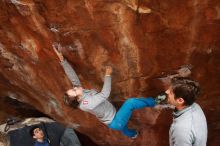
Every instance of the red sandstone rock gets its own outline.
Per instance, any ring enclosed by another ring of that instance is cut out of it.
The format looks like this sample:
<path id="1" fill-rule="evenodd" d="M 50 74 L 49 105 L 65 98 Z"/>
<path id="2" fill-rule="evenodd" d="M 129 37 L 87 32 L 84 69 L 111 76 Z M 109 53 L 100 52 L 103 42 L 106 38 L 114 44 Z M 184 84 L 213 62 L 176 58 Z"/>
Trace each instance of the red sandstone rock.
<path id="1" fill-rule="evenodd" d="M 100 89 L 102 85 L 103 67 L 108 64 L 112 65 L 114 69 L 112 93 L 110 99 L 115 106 L 119 107 L 125 99 L 134 96 L 153 96 L 163 89 L 157 78 L 170 73 L 184 65 L 193 65 L 192 77 L 200 82 L 203 91 L 198 101 L 203 108 L 207 117 L 209 130 L 208 145 L 216 146 L 219 142 L 219 137 L 220 91 L 219 67 L 220 63 L 220 0 L 209 1 L 205 0 L 190 1 L 162 0 L 105 0 L 101 1 L 84 0 L 65 0 L 48 1 L 38 0 L 1 0 L 0 5 L 0 97 L 10 97 L 29 104 L 58 121 L 67 124 L 80 124 L 79 131 L 87 135 L 100 145 L 124 145 L 161 146 L 168 145 L 168 131 L 171 120 L 171 112 L 162 111 L 153 109 L 146 109 L 136 112 L 128 124 L 141 130 L 140 137 L 133 141 L 128 139 L 120 134 L 107 128 L 98 121 L 94 116 L 78 110 L 73 110 L 63 104 L 62 95 L 71 86 L 52 48 L 53 45 L 60 45 L 65 48 L 64 55 L 75 69 L 79 76 L 85 88 L 92 88 Z M 1 114 L 8 110 L 1 109 Z"/>

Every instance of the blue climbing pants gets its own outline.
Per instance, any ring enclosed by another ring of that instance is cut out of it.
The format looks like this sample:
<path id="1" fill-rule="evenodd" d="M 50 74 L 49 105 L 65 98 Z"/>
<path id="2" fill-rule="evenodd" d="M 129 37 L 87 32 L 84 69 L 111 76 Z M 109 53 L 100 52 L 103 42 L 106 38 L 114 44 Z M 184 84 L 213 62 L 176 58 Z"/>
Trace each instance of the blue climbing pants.
<path id="1" fill-rule="evenodd" d="M 127 125 L 129 120 L 131 116 L 133 111 L 137 109 L 141 109 L 147 107 L 153 107 L 157 104 L 156 103 L 154 99 L 155 98 L 148 97 L 150 98 L 131 98 L 127 99 L 118 111 L 115 116 L 111 123 L 108 126 L 109 128 L 120 131 L 125 135 L 129 137 L 134 137 L 137 133 L 137 131 L 133 129 L 128 129 Z"/>

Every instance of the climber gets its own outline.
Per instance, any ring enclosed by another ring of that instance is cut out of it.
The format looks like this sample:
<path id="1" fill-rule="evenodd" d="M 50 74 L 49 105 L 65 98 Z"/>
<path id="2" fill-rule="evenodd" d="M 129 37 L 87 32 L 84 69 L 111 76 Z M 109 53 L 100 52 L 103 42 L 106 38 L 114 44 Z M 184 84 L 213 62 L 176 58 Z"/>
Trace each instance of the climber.
<path id="1" fill-rule="evenodd" d="M 49 139 L 45 139 L 43 131 L 39 126 L 36 126 L 32 127 L 30 131 L 30 135 L 35 139 L 35 145 L 33 146 L 49 146 Z"/>
<path id="2" fill-rule="evenodd" d="M 157 104 L 165 100 L 166 97 L 165 94 L 156 98 L 128 98 L 116 114 L 116 108 L 107 100 L 110 94 L 111 88 L 111 81 L 112 67 L 107 66 L 105 72 L 104 84 L 102 89 L 99 93 L 92 89 L 92 90 L 83 89 L 79 80 L 75 72 L 68 62 L 64 58 L 60 50 L 57 50 L 55 47 L 53 48 L 57 55 L 60 60 L 65 72 L 72 83 L 73 88 L 66 91 L 64 95 L 64 101 L 67 105 L 71 105 L 74 108 L 78 108 L 82 110 L 90 113 L 96 116 L 99 120 L 110 128 L 116 130 L 121 131 L 125 135 L 133 139 L 137 137 L 138 133 L 135 129 L 128 129 L 127 125 L 130 118 L 134 110 L 139 109 L 146 107 L 153 107 Z"/>

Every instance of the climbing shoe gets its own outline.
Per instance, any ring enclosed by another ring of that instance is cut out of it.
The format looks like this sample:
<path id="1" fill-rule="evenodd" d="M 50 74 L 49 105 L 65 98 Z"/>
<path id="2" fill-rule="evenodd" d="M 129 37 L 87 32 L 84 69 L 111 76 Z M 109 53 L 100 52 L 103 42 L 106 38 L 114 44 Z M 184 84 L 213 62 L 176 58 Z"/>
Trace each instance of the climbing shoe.
<path id="1" fill-rule="evenodd" d="M 167 100 L 167 94 L 164 92 L 161 93 L 155 97 L 155 102 L 158 104 L 166 104 Z"/>
<path id="2" fill-rule="evenodd" d="M 136 139 L 138 137 L 139 133 L 139 132 L 136 131 L 136 136 L 135 134 L 132 138 L 131 136 L 131 139 Z"/>

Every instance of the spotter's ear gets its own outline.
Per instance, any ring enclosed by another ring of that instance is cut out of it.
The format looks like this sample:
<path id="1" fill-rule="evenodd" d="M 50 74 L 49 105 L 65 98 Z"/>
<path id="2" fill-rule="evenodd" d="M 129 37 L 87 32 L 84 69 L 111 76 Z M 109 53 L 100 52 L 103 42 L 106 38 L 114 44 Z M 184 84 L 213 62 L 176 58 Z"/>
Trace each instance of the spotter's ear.
<path id="1" fill-rule="evenodd" d="M 180 105 L 183 105 L 185 101 L 184 100 L 183 98 L 178 98 L 177 101 Z"/>

